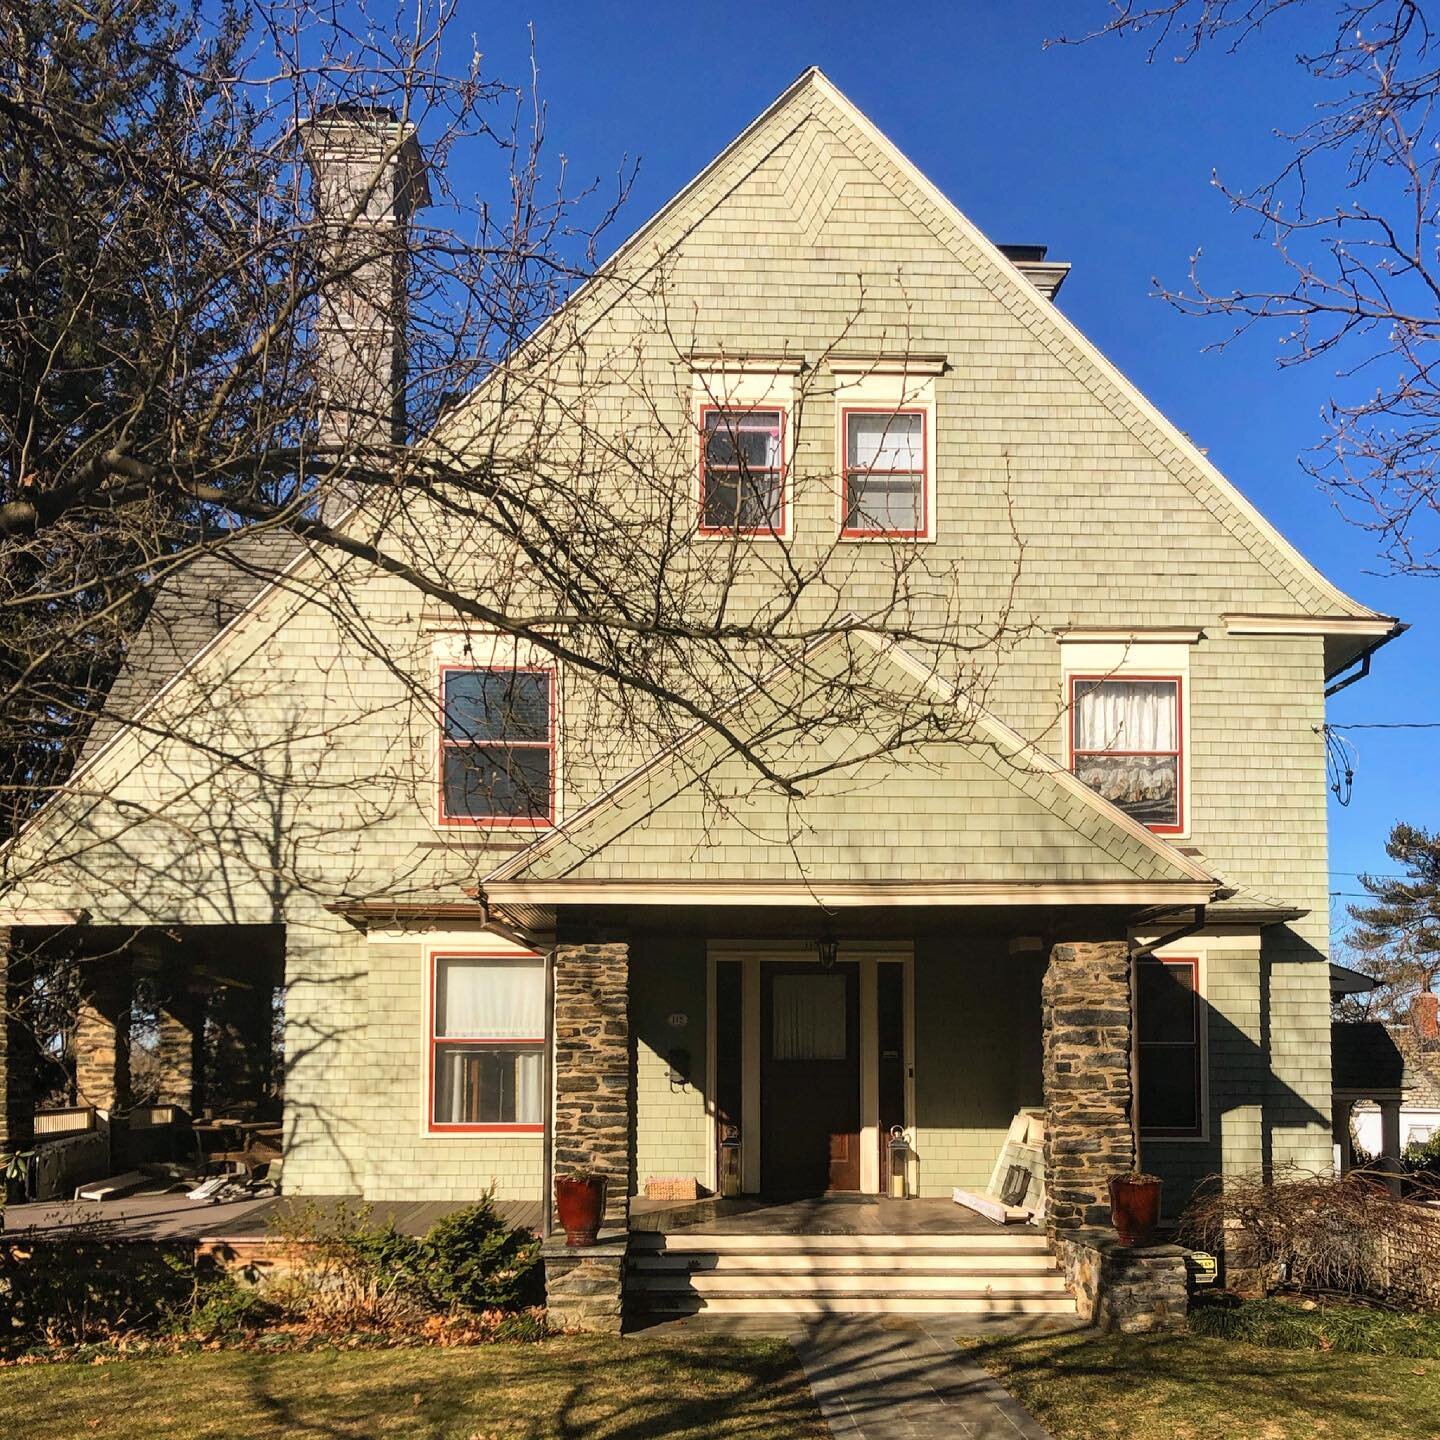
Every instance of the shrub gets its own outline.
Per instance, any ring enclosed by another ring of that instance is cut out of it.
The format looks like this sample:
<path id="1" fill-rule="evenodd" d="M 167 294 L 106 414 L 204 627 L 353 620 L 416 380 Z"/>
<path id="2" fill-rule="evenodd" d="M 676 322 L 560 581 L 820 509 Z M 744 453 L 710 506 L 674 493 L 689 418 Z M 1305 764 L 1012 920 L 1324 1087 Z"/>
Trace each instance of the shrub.
<path id="1" fill-rule="evenodd" d="M 1413 1175 L 1431 1176 L 1440 1177 L 1440 1130 L 1427 1141 L 1407 1146 L 1401 1158 L 1404 1168 Z"/>
<path id="2" fill-rule="evenodd" d="M 1210 1177 L 1180 1219 L 1179 1238 L 1200 1249 L 1226 1252 L 1227 1268 L 1252 1267 L 1270 1276 L 1269 1289 L 1282 1283 L 1301 1291 L 1367 1297 L 1384 1301 L 1434 1306 L 1440 1298 L 1435 1280 L 1440 1254 L 1440 1213 L 1425 1205 L 1393 1195 L 1379 1176 L 1353 1171 L 1347 1176 L 1296 1174 L 1270 1182 L 1247 1176 Z"/>
<path id="3" fill-rule="evenodd" d="M 1208 1304 L 1192 1309 L 1188 1322 L 1193 1333 L 1277 1349 L 1333 1351 L 1349 1353 L 1440 1359 L 1440 1316 L 1403 1314 L 1357 1306 L 1340 1305 L 1305 1308 L 1284 1300 L 1267 1299 L 1231 1305 Z"/>
<path id="4" fill-rule="evenodd" d="M 287 1309 L 313 1323 L 358 1328 L 412 1325 L 428 1312 L 516 1310 L 539 1299 L 539 1244 L 528 1232 L 510 1227 L 497 1212 L 491 1192 L 476 1203 L 445 1216 L 422 1237 L 403 1235 L 392 1225 L 373 1222 L 373 1206 L 342 1203 L 326 1212 L 310 1202 L 276 1221 L 275 1232 L 295 1246 L 296 1274 L 275 1292 Z"/>

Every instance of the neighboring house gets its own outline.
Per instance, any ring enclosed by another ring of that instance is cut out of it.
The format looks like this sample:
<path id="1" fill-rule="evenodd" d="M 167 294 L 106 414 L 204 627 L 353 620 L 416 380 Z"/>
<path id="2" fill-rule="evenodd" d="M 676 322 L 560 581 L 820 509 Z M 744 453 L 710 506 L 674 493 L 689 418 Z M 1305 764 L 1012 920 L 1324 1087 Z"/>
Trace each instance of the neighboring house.
<path id="1" fill-rule="evenodd" d="M 1396 1156 L 1409 1146 L 1426 1144 L 1440 1132 L 1440 1026 L 1437 1022 L 1438 997 L 1428 991 L 1416 997 L 1406 1024 L 1382 1026 L 1374 1022 L 1336 1026 L 1336 1051 L 1351 1050 L 1351 1062 L 1344 1068 L 1337 1059 L 1335 1077 L 1337 1100 L 1349 1096 L 1346 1128 L 1359 1150 L 1369 1157 Z M 1343 1143 L 1343 1131 L 1337 1129 L 1337 1143 Z M 1349 1164 L 1349 1154 L 1342 1156 L 1342 1164 Z M 1365 1032 L 1377 1032 L 1364 1039 Z"/>
<path id="2" fill-rule="evenodd" d="M 202 991 L 255 1046 L 269 986 L 284 975 L 287 1192 L 391 1200 L 468 1198 L 488 1184 L 516 1203 L 544 1195 L 547 1171 L 589 1159 L 612 1176 L 612 1220 L 653 1175 L 718 1186 L 722 1140 L 735 1136 L 742 1192 L 880 1191 L 892 1125 L 909 1137 L 909 1183 L 922 1197 L 984 1187 L 1016 1112 L 1044 1108 L 1051 1230 L 1105 1219 L 1108 1178 L 1135 1161 L 1165 1178 L 1170 1211 L 1208 1173 L 1331 1164 L 1325 745 L 1325 687 L 1400 628 L 1327 582 L 1067 320 L 1053 298 L 1066 271 L 1035 248 L 997 249 L 818 72 L 809 71 L 622 249 L 615 274 L 665 256 L 667 303 L 693 337 L 679 358 L 639 298 L 606 310 L 583 290 L 566 313 L 595 358 L 646 344 L 668 377 L 664 421 L 696 455 L 687 476 L 700 532 L 747 520 L 726 471 L 730 440 L 749 447 L 786 531 L 838 546 L 851 584 L 867 585 L 865 532 L 911 534 L 977 594 L 1015 593 L 1028 624 L 989 684 L 974 744 L 926 747 L 916 769 L 887 759 L 825 777 L 799 803 L 766 794 L 713 736 L 601 764 L 578 729 L 580 682 L 510 645 L 481 641 L 395 580 L 302 554 L 155 694 L 145 725 L 110 736 L 5 856 L 12 988 L 30 950 L 62 933 L 163 976 L 171 1100 L 194 1105 L 199 1078 L 187 1058 Z M 113 1039 L 130 985 L 126 963 L 94 961 L 82 1028 L 80 1088 L 98 1105 L 124 1107 L 124 1073 Z M 337 584 L 422 691 L 471 720 L 504 690 L 513 723 L 489 748 L 457 722 L 445 728 L 376 652 L 345 643 L 323 595 Z M 789 491 L 808 464 L 868 485 L 885 455 L 886 482 L 859 507 Z M 217 749 L 294 753 L 284 783 L 219 768 Z M 25 1082 L 12 1030 L 4 1117 L 9 1136 L 25 1133 Z M 894 646 L 882 657 L 897 688 L 932 683 Z M 706 809 L 696 773 L 745 804 Z M 736 707 L 736 732 L 763 722 L 764 694 Z M 800 416 L 792 402 L 800 365 L 818 387 Z M 845 332 L 859 274 L 868 282 L 864 315 Z M 1025 550 L 1018 579 L 1007 508 Z M 631 369 L 615 363 L 617 414 Z"/>

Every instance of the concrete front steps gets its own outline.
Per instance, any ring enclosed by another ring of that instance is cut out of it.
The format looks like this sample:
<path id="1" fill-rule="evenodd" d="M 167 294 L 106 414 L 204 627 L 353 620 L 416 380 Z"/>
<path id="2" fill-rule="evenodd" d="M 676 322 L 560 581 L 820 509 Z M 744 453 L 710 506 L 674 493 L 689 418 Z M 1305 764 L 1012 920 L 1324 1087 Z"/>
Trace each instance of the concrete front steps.
<path id="1" fill-rule="evenodd" d="M 867 1235 L 792 1235 L 631 1232 L 626 1297 L 631 1310 L 650 1315 L 787 1315 L 803 1318 L 850 1314 L 979 1314 L 1010 1317 L 1076 1314 L 1076 1303 L 1041 1236 L 1034 1232 L 997 1232 L 993 1234 Z"/>

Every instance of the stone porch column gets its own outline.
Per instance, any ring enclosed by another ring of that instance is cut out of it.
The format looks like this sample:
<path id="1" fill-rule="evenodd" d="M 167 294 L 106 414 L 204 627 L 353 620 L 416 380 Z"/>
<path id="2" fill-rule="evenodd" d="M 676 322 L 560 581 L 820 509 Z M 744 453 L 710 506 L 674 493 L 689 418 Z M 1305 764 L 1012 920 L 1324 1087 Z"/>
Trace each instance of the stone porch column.
<path id="1" fill-rule="evenodd" d="M 633 1165 L 634 1089 L 628 1014 L 628 947 L 625 943 L 559 944 L 554 957 L 554 1067 L 553 1164 L 557 1177 L 582 1166 L 605 1174 L 608 1180 L 606 1228 L 628 1228 Z"/>
<path id="2" fill-rule="evenodd" d="M 0 927 L 0 1154 L 25 1145 L 32 1139 L 36 1058 L 34 1034 L 28 1022 L 26 1008 L 29 962 L 12 927 Z"/>
<path id="3" fill-rule="evenodd" d="M 1054 944 L 1043 983 L 1043 1074 L 1045 1105 L 1044 1159 L 1047 1194 L 1046 1223 L 1048 1238 L 1086 1226 L 1110 1224 L 1109 1177 L 1133 1169 L 1137 1152 L 1133 1129 L 1131 967 L 1128 943 L 1122 940 Z"/>
<path id="4" fill-rule="evenodd" d="M 204 1058 L 204 1009 L 201 995 L 187 989 L 184 975 L 171 978 L 169 993 L 162 1000 L 158 1015 L 158 1045 L 159 1079 L 157 1098 L 158 1104 L 178 1106 L 193 1116 L 202 1106 Z"/>
<path id="5" fill-rule="evenodd" d="M 81 960 L 82 997 L 77 1013 L 74 1039 L 76 1063 L 76 1085 L 78 1104 L 94 1106 L 108 1115 L 125 1110 L 130 1104 L 130 1051 L 133 992 L 132 962 L 128 954 Z"/>

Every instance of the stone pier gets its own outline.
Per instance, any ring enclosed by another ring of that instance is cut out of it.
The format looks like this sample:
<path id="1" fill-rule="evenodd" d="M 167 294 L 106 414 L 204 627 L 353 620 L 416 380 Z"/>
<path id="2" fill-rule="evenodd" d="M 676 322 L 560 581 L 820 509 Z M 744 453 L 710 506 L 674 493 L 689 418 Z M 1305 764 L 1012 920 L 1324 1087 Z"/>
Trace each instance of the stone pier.
<path id="1" fill-rule="evenodd" d="M 1110 1223 L 1108 1179 L 1134 1168 L 1136 1149 L 1133 1128 L 1131 963 L 1127 941 L 1055 943 L 1043 982 L 1043 1077 L 1045 1104 L 1044 1159 L 1047 1191 L 1046 1230 L 1052 1242 L 1057 1234 Z"/>
<path id="2" fill-rule="evenodd" d="M 82 999 L 78 1008 L 75 1027 L 76 1087 L 78 1104 L 93 1106 L 107 1116 L 127 1110 L 130 1104 L 130 1053 L 133 994 L 133 972 L 128 953 L 81 960 Z"/>

